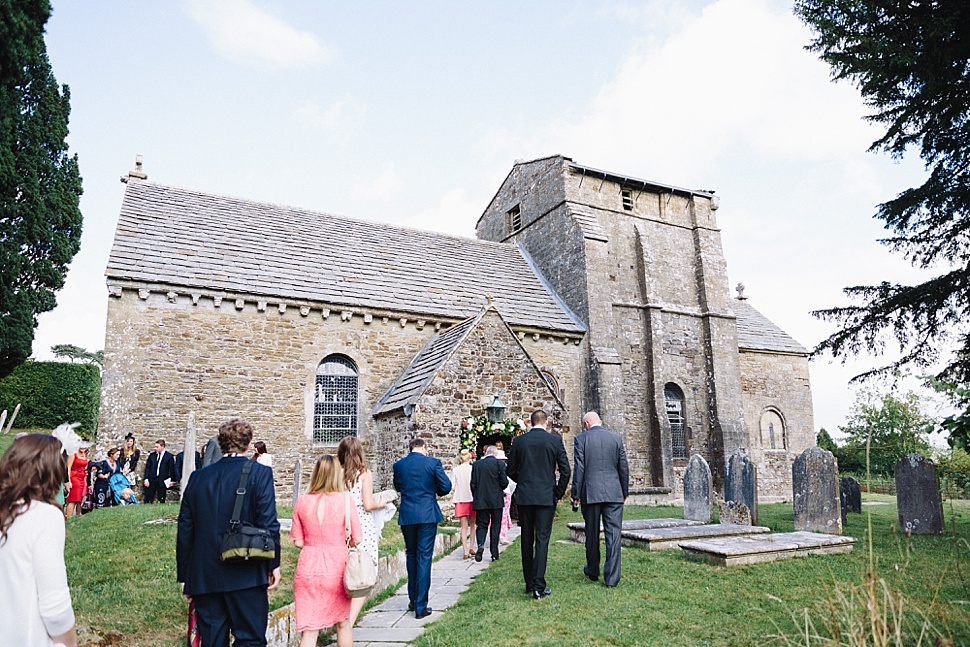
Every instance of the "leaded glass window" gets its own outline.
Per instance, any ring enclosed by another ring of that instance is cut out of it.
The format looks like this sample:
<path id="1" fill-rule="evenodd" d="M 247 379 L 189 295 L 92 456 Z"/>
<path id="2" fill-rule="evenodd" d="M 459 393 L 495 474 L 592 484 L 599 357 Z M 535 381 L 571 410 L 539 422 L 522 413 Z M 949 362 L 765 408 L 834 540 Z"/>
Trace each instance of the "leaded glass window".
<path id="1" fill-rule="evenodd" d="M 687 459 L 687 442 L 684 412 L 684 398 L 679 388 L 673 384 L 667 384 L 664 390 L 667 417 L 671 428 L 671 446 L 673 459 Z"/>
<path id="2" fill-rule="evenodd" d="M 324 359 L 317 368 L 315 384 L 313 441 L 318 443 L 333 444 L 339 443 L 344 437 L 357 435 L 358 390 L 358 371 L 353 361 L 346 357 L 338 355 L 333 355 Z"/>

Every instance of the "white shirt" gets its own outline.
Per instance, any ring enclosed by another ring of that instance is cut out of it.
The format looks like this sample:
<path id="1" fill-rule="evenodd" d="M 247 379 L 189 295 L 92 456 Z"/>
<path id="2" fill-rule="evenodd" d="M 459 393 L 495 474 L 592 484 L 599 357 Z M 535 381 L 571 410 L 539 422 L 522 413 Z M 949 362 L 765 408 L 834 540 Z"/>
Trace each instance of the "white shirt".
<path id="1" fill-rule="evenodd" d="M 63 514 L 56 506 L 32 500 L 27 511 L 17 517 L 9 529 L 7 539 L 0 546 L 0 620 L 4 644 L 44 647 L 54 645 L 49 636 L 66 633 L 75 623 L 64 563 L 65 523 Z"/>
<path id="2" fill-rule="evenodd" d="M 268 453 L 264 453 L 257 456 L 256 462 L 271 468 L 273 467 L 273 455 Z"/>

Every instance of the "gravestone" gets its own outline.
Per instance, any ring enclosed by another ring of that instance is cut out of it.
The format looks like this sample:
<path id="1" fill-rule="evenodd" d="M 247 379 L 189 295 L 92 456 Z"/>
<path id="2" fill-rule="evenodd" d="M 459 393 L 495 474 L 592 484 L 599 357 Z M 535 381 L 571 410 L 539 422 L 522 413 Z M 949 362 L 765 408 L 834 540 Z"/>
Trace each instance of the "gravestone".
<path id="1" fill-rule="evenodd" d="M 295 463 L 293 481 L 293 499 L 292 506 L 295 507 L 297 499 L 300 495 L 302 463 L 300 459 L 298 458 Z"/>
<path id="2" fill-rule="evenodd" d="M 684 518 L 708 523 L 712 520 L 713 493 L 711 470 L 703 457 L 698 454 L 692 454 L 684 474 Z"/>
<path id="3" fill-rule="evenodd" d="M 854 513 L 861 513 L 861 491 L 860 484 L 853 477 L 842 477 L 840 481 L 840 490 L 843 494 L 846 511 Z"/>
<path id="4" fill-rule="evenodd" d="M 749 508 L 743 503 L 736 501 L 723 501 L 719 503 L 719 524 L 753 526 Z"/>
<path id="5" fill-rule="evenodd" d="M 840 507 L 842 527 L 845 528 L 847 523 L 847 508 L 846 493 L 842 486 L 840 480 L 839 495 Z"/>
<path id="6" fill-rule="evenodd" d="M 832 453 L 816 446 L 804 451 L 794 462 L 792 467 L 794 520 L 795 531 L 807 531 L 838 535 L 842 534 L 842 519 L 836 461 Z"/>
<path id="7" fill-rule="evenodd" d="M 750 512 L 751 519 L 750 523 L 756 524 L 758 519 L 757 492 L 757 474 L 756 467 L 748 458 L 744 450 L 739 450 L 730 456 L 728 463 L 724 487 L 724 501 L 733 501 L 745 504 Z"/>
<path id="8" fill-rule="evenodd" d="M 898 461 L 895 470 L 895 480 L 900 530 L 918 534 L 940 534 L 944 533 L 942 504 L 940 494 L 939 479 L 933 462 L 918 454 L 911 454 Z"/>

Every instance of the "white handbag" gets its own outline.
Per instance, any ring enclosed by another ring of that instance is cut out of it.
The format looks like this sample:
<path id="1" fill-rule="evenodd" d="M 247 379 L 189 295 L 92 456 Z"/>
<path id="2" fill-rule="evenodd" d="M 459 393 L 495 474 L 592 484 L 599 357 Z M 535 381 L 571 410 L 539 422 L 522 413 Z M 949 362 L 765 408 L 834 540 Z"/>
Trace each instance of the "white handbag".
<path id="1" fill-rule="evenodd" d="M 345 497 L 345 523 L 346 539 L 348 547 L 348 558 L 344 573 L 344 587 L 346 595 L 351 598 L 366 597 L 377 583 L 377 570 L 375 562 L 368 553 L 355 546 L 350 546 L 351 533 L 350 510 L 350 497 L 348 493 Z"/>

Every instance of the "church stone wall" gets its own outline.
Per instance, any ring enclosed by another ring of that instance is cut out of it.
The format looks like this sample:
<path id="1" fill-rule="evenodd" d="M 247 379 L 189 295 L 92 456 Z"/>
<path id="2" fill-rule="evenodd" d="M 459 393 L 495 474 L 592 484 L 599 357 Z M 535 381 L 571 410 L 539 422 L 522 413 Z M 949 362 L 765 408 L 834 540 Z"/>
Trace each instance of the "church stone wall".
<path id="1" fill-rule="evenodd" d="M 273 456 L 280 497 L 291 493 L 292 467 L 299 456 L 308 475 L 313 462 L 309 459 L 328 448 L 311 443 L 313 394 L 316 369 L 322 358 L 334 353 L 346 355 L 358 365 L 361 396 L 358 429 L 368 453 L 374 452 L 377 435 L 369 410 L 435 332 L 435 323 L 410 320 L 402 326 L 399 318 L 370 317 L 369 324 L 361 313 L 352 314 L 335 309 L 323 317 L 323 308 L 308 309 L 306 314 L 292 305 L 280 313 L 278 304 L 244 300 L 238 309 L 234 297 L 223 298 L 218 308 L 211 297 L 201 296 L 195 305 L 190 296 L 144 291 L 142 300 L 136 290 L 128 289 L 109 300 L 98 449 L 118 444 L 127 432 L 133 432 L 143 450 L 158 438 L 164 438 L 173 452 L 181 451 L 190 410 L 195 413 L 199 445 L 216 433 L 219 423 L 238 415 L 254 424 L 255 439 L 265 441 Z"/>
<path id="2" fill-rule="evenodd" d="M 742 403 L 745 421 L 750 433 L 750 456 L 758 465 L 759 495 L 763 501 L 791 500 L 791 467 L 794 459 L 806 449 L 815 445 L 813 411 L 807 358 L 800 355 L 746 351 L 741 351 L 739 356 L 741 377 Z M 776 449 L 771 449 L 767 433 L 761 434 L 761 428 L 766 412 L 777 412 L 784 423 L 784 448 L 780 448 L 776 438 Z"/>

